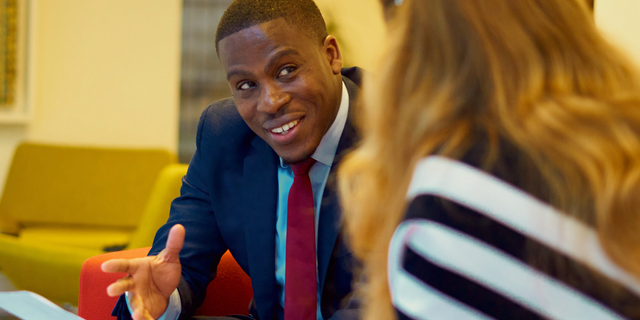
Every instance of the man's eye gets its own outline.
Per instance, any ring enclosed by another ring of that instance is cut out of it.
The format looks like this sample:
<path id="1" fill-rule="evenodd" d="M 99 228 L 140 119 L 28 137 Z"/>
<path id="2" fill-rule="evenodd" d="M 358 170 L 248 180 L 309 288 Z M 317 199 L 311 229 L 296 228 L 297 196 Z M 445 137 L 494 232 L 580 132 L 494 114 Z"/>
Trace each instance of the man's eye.
<path id="1" fill-rule="evenodd" d="M 286 67 L 281 70 L 278 75 L 278 77 L 283 77 L 288 75 L 294 71 L 296 70 L 296 68 L 292 66 L 288 67 Z"/>
<path id="2" fill-rule="evenodd" d="M 243 82 L 239 84 L 238 83 L 237 90 L 249 90 L 256 86 L 255 85 L 255 84 L 251 82 Z"/>

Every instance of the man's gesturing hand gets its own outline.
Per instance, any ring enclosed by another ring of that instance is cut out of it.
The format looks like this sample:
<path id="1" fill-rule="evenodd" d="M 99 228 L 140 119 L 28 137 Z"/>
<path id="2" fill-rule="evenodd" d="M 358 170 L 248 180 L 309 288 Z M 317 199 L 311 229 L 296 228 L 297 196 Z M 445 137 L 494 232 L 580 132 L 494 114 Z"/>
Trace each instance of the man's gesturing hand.
<path id="1" fill-rule="evenodd" d="M 166 248 L 156 256 L 132 259 L 115 259 L 107 261 L 102 264 L 102 271 L 112 273 L 128 273 L 127 277 L 118 280 L 107 288 L 108 296 L 118 296 L 128 291 L 131 298 L 130 303 L 133 310 L 133 320 L 157 319 L 166 311 L 170 295 L 178 286 L 181 276 L 181 267 L 179 259 L 179 254 L 184 242 L 185 230 L 182 225 L 177 224 L 171 228 L 167 241 Z"/>

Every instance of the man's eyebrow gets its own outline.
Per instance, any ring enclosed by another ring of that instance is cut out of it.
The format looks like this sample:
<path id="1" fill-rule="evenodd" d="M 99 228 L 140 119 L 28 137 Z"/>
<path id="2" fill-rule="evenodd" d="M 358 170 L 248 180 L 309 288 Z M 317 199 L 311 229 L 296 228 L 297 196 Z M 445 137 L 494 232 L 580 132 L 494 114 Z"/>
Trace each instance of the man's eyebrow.
<path id="1" fill-rule="evenodd" d="M 265 73 L 268 73 L 271 68 L 277 63 L 279 59 L 285 56 L 290 55 L 300 55 L 298 51 L 294 49 L 290 48 L 291 49 L 286 49 L 281 51 L 277 53 L 270 59 L 265 68 Z M 233 70 L 227 73 L 227 81 L 229 81 L 232 77 L 236 76 L 245 77 L 250 77 L 254 75 L 248 71 L 240 70 Z"/>
<path id="2" fill-rule="evenodd" d="M 227 81 L 229 81 L 233 76 L 249 77 L 253 75 L 249 72 L 242 70 L 233 70 L 228 73 L 227 74 Z"/>
<path id="3" fill-rule="evenodd" d="M 277 53 L 270 59 L 265 68 L 265 73 L 268 74 L 269 72 L 278 61 L 281 58 L 288 55 L 300 55 L 298 51 L 292 48 L 290 48 L 281 51 Z"/>

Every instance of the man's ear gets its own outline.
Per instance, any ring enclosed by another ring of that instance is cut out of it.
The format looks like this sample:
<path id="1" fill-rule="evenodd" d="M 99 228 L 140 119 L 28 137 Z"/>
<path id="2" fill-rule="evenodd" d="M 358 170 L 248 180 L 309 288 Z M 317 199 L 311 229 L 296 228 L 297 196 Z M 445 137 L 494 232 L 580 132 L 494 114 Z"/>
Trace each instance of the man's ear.
<path id="1" fill-rule="evenodd" d="M 331 68 L 334 74 L 340 74 L 342 66 L 343 66 L 341 54 L 336 38 L 330 35 L 325 38 L 323 45 L 323 51 L 326 55 Z"/>

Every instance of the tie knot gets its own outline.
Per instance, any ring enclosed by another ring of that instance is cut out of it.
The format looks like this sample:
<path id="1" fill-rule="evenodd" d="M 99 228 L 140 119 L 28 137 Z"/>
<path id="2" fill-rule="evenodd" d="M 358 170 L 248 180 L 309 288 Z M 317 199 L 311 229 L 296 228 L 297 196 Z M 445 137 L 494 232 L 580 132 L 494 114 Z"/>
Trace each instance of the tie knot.
<path id="1" fill-rule="evenodd" d="M 299 162 L 295 164 L 290 165 L 295 176 L 303 175 L 307 175 L 312 165 L 315 164 L 316 160 L 312 158 L 307 159 Z"/>

